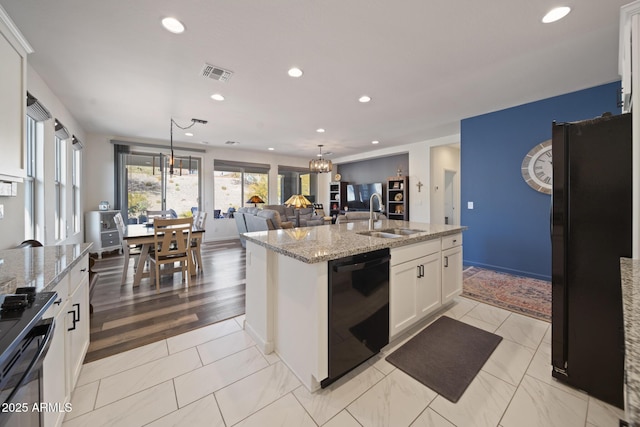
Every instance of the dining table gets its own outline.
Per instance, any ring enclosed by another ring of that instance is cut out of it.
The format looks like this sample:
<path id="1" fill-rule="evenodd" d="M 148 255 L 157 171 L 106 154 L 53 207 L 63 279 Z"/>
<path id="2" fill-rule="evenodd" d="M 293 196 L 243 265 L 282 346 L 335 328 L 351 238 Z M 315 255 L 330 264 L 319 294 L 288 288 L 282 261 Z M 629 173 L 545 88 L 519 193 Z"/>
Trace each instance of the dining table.
<path id="1" fill-rule="evenodd" d="M 149 277 L 149 271 L 145 272 L 144 268 L 147 258 L 150 253 L 150 249 L 154 243 L 154 229 L 153 224 L 146 224 L 128 224 L 125 228 L 123 236 L 124 244 L 140 246 L 141 250 L 135 273 L 133 286 L 139 286 L 140 282 L 143 277 Z M 195 253 L 200 251 L 202 240 L 205 232 L 204 228 L 193 225 L 191 232 L 191 238 L 194 244 L 191 248 L 192 255 L 188 260 L 188 268 L 191 276 L 196 274 L 198 268 L 202 270 L 202 266 L 196 266 L 196 262 L 194 258 L 201 259 L 200 257 L 194 257 Z"/>

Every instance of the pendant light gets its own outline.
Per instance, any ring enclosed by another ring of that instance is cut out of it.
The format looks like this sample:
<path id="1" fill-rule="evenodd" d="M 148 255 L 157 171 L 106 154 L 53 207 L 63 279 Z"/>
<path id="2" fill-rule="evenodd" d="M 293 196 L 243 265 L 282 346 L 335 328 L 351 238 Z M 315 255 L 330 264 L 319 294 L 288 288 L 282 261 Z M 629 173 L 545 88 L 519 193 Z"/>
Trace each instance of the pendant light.
<path id="1" fill-rule="evenodd" d="M 183 130 L 189 129 L 197 123 L 206 125 L 209 121 L 199 119 L 191 118 L 191 124 L 187 126 L 181 126 L 177 123 L 171 117 L 170 124 L 170 147 L 169 170 L 169 174 L 172 175 L 174 174 L 174 163 L 175 161 L 173 145 L 173 127 L 174 125 L 179 128 Z"/>
<path id="2" fill-rule="evenodd" d="M 310 160 L 309 164 L 309 168 L 310 172 L 323 173 L 332 172 L 332 161 L 322 157 L 322 149 L 323 145 L 318 145 L 320 151 L 317 159 Z"/>

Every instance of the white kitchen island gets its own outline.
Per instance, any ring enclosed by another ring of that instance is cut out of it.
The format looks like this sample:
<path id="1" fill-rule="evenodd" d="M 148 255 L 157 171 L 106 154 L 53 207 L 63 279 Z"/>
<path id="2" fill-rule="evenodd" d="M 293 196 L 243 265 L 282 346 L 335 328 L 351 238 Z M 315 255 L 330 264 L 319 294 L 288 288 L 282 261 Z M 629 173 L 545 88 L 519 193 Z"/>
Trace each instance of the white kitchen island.
<path id="1" fill-rule="evenodd" d="M 328 374 L 328 261 L 389 247 L 391 255 L 389 283 L 390 287 L 390 340 L 417 323 L 462 292 L 462 232 L 466 226 L 438 225 L 404 221 L 382 220 L 375 223 L 374 230 L 403 229 L 420 231 L 394 238 L 375 237 L 359 234 L 368 231 L 368 221 L 344 224 L 246 233 L 246 310 L 245 329 L 266 355 L 275 351 L 310 391 L 317 390 Z"/>

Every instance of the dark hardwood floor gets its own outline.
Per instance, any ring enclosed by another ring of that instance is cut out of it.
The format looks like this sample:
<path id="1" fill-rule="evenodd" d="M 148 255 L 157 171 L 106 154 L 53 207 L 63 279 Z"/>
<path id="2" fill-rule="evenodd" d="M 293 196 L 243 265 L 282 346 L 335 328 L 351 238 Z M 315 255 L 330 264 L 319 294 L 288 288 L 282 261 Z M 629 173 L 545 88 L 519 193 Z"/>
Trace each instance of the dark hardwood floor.
<path id="1" fill-rule="evenodd" d="M 120 285 L 124 258 L 118 254 L 104 254 L 103 259 L 97 260 L 93 269 L 100 275 L 91 301 L 94 311 L 91 317 L 91 330 L 89 350 L 85 358 L 86 363 L 157 341 L 243 314 L 245 310 L 245 250 L 238 240 L 206 242 L 202 246 L 203 271 L 192 277 L 192 286 L 188 288 L 181 281 L 181 274 L 162 275 L 160 291 L 156 292 L 155 283 L 144 277 L 139 287 L 133 288 L 133 262 L 129 262 L 129 271 L 126 284 Z"/>

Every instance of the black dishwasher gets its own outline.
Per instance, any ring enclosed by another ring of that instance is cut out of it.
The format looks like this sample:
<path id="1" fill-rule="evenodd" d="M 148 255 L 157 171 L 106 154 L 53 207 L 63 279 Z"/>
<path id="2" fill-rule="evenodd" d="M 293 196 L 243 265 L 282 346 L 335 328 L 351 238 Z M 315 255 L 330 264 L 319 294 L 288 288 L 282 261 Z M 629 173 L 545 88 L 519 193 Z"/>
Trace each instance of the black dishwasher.
<path id="1" fill-rule="evenodd" d="M 321 388 L 327 386 L 380 351 L 381 348 L 388 344 L 389 334 L 389 264 L 390 256 L 389 249 L 383 249 L 329 261 L 328 304 L 328 330 L 329 334 L 328 351 L 328 377 L 321 381 Z"/>

